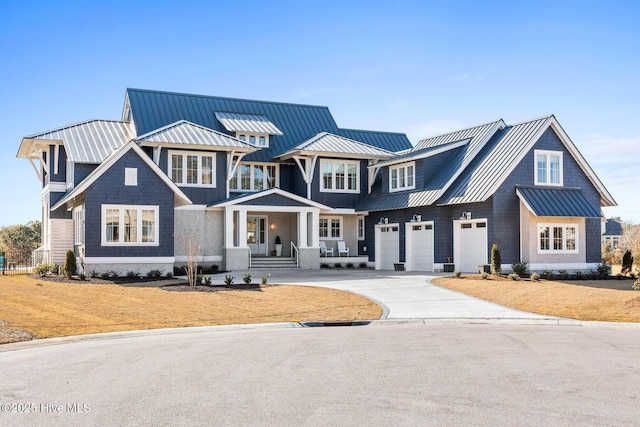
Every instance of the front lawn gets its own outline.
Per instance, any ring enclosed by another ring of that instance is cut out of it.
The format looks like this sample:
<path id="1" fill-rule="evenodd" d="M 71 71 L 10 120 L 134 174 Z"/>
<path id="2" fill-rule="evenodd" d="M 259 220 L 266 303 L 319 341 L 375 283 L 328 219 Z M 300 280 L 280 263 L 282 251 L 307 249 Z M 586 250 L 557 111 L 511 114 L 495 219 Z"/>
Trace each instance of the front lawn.
<path id="1" fill-rule="evenodd" d="M 533 281 L 528 279 L 516 281 L 503 277 L 490 276 L 484 280 L 478 275 L 470 275 L 459 278 L 450 277 L 434 279 L 434 284 L 503 305 L 525 311 L 580 320 L 626 322 L 640 322 L 640 292 L 631 289 L 633 281 L 629 279 L 617 280 L 575 280 L 549 281 L 545 280 Z"/>
<path id="2" fill-rule="evenodd" d="M 170 292 L 157 287 L 136 287 L 111 284 L 61 283 L 35 279 L 25 276 L 0 276 L 0 343 L 29 338 L 29 334 L 36 338 L 41 338 L 118 331 L 193 326 L 303 321 L 371 320 L 380 318 L 382 310 L 377 304 L 361 296 L 338 290 L 300 286 L 271 286 L 246 290 L 228 290 L 217 292 Z"/>

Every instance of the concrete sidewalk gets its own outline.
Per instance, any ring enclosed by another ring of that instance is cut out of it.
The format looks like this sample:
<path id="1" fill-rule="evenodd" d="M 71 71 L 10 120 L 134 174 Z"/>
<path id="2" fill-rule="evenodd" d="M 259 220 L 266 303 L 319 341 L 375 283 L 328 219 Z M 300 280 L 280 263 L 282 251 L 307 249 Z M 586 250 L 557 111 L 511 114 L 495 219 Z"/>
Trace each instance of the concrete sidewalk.
<path id="1" fill-rule="evenodd" d="M 269 283 L 278 284 L 292 284 L 340 289 L 362 295 L 382 305 L 384 310 L 382 319 L 524 319 L 533 320 L 558 319 L 557 317 L 540 315 L 517 310 L 433 285 L 430 280 L 445 274 L 363 270 L 323 270 L 276 269 L 267 271 L 252 270 L 230 272 L 211 276 L 214 284 L 223 284 L 227 273 L 235 277 L 235 283 L 242 283 L 243 276 L 248 273 L 252 275 L 252 280 L 259 283 L 261 277 L 269 275 Z"/>

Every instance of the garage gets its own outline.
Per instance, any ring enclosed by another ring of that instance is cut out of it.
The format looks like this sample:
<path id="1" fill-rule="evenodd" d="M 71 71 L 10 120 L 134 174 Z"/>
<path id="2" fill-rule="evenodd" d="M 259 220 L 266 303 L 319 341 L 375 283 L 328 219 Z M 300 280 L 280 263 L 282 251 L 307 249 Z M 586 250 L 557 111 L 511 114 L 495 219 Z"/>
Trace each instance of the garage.
<path id="1" fill-rule="evenodd" d="M 394 264 L 399 262 L 399 224 L 381 224 L 375 226 L 375 246 L 376 250 L 375 263 L 376 270 L 394 270 Z"/>
<path id="2" fill-rule="evenodd" d="M 409 222 L 405 224 L 406 248 L 406 260 L 405 267 L 407 271 L 434 271 L 434 225 L 432 221 L 427 221 L 423 222 Z"/>
<path id="3" fill-rule="evenodd" d="M 457 220 L 453 221 L 454 231 L 454 259 L 455 269 L 462 272 L 478 272 L 478 265 L 483 265 L 488 263 L 487 219 L 463 220 Z"/>

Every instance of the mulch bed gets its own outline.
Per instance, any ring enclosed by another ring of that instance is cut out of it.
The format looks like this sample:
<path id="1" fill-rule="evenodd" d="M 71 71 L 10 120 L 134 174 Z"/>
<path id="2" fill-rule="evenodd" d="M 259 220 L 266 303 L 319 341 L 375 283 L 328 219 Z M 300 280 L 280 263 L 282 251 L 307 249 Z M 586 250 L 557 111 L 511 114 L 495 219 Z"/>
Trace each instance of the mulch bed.
<path id="1" fill-rule="evenodd" d="M 238 290 L 260 291 L 264 288 L 275 286 L 270 284 L 245 284 L 223 285 L 202 285 L 192 286 L 181 284 L 176 285 L 172 284 L 163 286 L 160 289 L 168 291 L 181 292 L 214 292 Z"/>
<path id="2" fill-rule="evenodd" d="M 140 284 L 164 281 L 183 281 L 182 279 L 178 279 L 165 277 L 156 277 L 152 278 L 146 277 L 133 278 L 127 277 L 121 277 L 105 279 L 97 277 L 87 277 L 84 279 L 80 279 L 77 275 L 69 279 L 61 275 L 47 275 L 43 276 L 35 275 L 28 275 L 33 279 L 45 281 L 62 283 L 93 284 Z"/>

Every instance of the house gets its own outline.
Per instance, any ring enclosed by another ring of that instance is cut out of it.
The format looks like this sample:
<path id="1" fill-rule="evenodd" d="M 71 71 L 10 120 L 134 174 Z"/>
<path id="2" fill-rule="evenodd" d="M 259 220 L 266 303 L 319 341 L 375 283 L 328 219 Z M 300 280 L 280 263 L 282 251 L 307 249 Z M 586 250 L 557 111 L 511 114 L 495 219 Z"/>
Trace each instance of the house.
<path id="1" fill-rule="evenodd" d="M 606 220 L 604 224 L 604 230 L 603 230 L 601 243 L 604 244 L 608 242 L 611 244 L 611 249 L 617 249 L 620 247 L 623 231 L 621 219 L 618 217 L 612 218 Z"/>
<path id="2" fill-rule="evenodd" d="M 135 271 L 166 270 L 185 263 L 194 246 L 201 264 L 217 264 L 228 270 L 245 269 L 284 257 L 302 269 L 318 269 L 323 262 L 367 262 L 379 269 L 393 269 L 399 262 L 412 271 L 434 271 L 452 263 L 459 271 L 477 271 L 478 265 L 487 264 L 490 244 L 498 243 L 507 270 L 514 261 L 526 260 L 532 269 L 588 269 L 600 261 L 601 207 L 616 203 L 552 115 L 512 126 L 501 120 L 423 140 L 412 146 L 404 134 L 339 128 L 327 107 L 128 89 L 120 121 L 92 120 L 24 137 L 17 155 L 30 161 L 43 184 L 43 241 L 34 258 L 61 263 L 66 250 L 74 249 L 86 271 Z M 349 259 L 338 255 L 338 241 L 348 248 Z M 274 256 L 276 237 L 283 241 L 281 257 Z M 320 241 L 327 250 L 321 258 Z"/>

